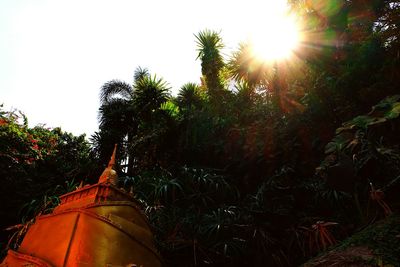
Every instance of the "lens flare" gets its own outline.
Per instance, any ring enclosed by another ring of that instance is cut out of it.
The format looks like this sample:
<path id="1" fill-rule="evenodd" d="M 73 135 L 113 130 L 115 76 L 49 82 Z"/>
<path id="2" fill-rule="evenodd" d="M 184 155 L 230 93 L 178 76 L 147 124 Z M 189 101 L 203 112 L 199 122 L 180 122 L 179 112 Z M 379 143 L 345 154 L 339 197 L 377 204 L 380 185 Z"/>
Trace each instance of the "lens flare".
<path id="1" fill-rule="evenodd" d="M 291 57 L 298 46 L 301 40 L 299 27 L 295 17 L 282 15 L 283 16 L 278 16 L 272 20 L 272 23 L 259 27 L 250 38 L 250 42 L 252 46 L 255 56 L 264 61 L 273 61 L 283 59 L 287 59 Z"/>

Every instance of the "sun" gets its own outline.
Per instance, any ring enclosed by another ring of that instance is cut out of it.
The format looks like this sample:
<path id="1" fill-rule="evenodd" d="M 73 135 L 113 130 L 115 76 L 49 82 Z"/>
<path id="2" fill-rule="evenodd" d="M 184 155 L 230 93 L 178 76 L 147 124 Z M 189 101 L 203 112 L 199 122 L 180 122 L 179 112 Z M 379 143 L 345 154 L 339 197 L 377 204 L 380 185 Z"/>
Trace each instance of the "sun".
<path id="1" fill-rule="evenodd" d="M 250 36 L 249 41 L 256 57 L 264 61 L 269 61 L 286 60 L 292 57 L 299 46 L 301 42 L 301 35 L 298 22 L 295 16 L 282 13 L 280 14 L 276 14 L 272 17 L 269 17 L 268 21 L 259 24 L 254 27 L 253 32 Z"/>

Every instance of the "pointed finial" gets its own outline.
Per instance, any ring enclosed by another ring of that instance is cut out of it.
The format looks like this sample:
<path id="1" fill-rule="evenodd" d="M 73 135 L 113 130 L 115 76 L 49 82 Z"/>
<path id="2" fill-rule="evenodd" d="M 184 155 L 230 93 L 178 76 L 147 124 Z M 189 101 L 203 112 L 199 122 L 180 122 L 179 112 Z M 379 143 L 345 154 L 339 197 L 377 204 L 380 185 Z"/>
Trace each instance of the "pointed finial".
<path id="1" fill-rule="evenodd" d="M 99 179 L 98 183 L 103 183 L 110 182 L 114 185 L 116 185 L 118 181 L 118 177 L 115 170 L 113 168 L 115 164 L 115 160 L 117 147 L 117 144 L 115 144 L 113 152 L 110 160 L 107 167 L 103 172 Z"/>
<path id="2" fill-rule="evenodd" d="M 114 167 L 115 163 L 116 152 L 117 148 L 117 144 L 115 144 L 114 147 L 112 155 L 108 164 L 108 167 Z"/>
<path id="3" fill-rule="evenodd" d="M 81 189 L 83 186 L 83 181 L 82 179 L 78 187 L 77 188 L 77 189 Z"/>

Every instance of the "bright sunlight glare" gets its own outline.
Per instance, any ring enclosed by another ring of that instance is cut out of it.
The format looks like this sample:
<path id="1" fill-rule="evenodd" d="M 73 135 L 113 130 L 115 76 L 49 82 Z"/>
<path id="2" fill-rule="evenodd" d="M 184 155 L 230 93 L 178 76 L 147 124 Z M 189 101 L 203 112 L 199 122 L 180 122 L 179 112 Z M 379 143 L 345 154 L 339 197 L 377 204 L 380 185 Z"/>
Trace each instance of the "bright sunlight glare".
<path id="1" fill-rule="evenodd" d="M 263 23 L 257 23 L 250 34 L 249 41 L 256 57 L 264 61 L 273 61 L 285 59 L 292 57 L 301 40 L 299 24 L 295 16 L 289 14 L 286 12 L 275 12 L 270 14 Z"/>

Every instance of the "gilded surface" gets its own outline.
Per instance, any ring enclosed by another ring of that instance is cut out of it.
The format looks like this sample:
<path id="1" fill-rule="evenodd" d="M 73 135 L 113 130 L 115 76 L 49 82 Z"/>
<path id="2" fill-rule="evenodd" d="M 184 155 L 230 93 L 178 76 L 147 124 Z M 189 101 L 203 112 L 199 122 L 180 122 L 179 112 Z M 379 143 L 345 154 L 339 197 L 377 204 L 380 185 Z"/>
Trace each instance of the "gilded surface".
<path id="1" fill-rule="evenodd" d="M 66 266 L 132 266 L 157 267 L 161 266 L 161 260 L 154 246 L 153 236 L 146 218 L 140 209 L 138 204 L 131 195 L 115 187 L 116 173 L 112 170 L 115 160 L 115 149 L 108 166 L 100 178 L 98 184 L 87 186 L 81 186 L 76 190 L 60 197 L 61 203 L 52 214 L 38 217 L 35 222 L 29 229 L 18 251 L 9 251 L 0 267 L 14 267 L 25 266 L 46 267 L 53 266 L 57 267 Z"/>

